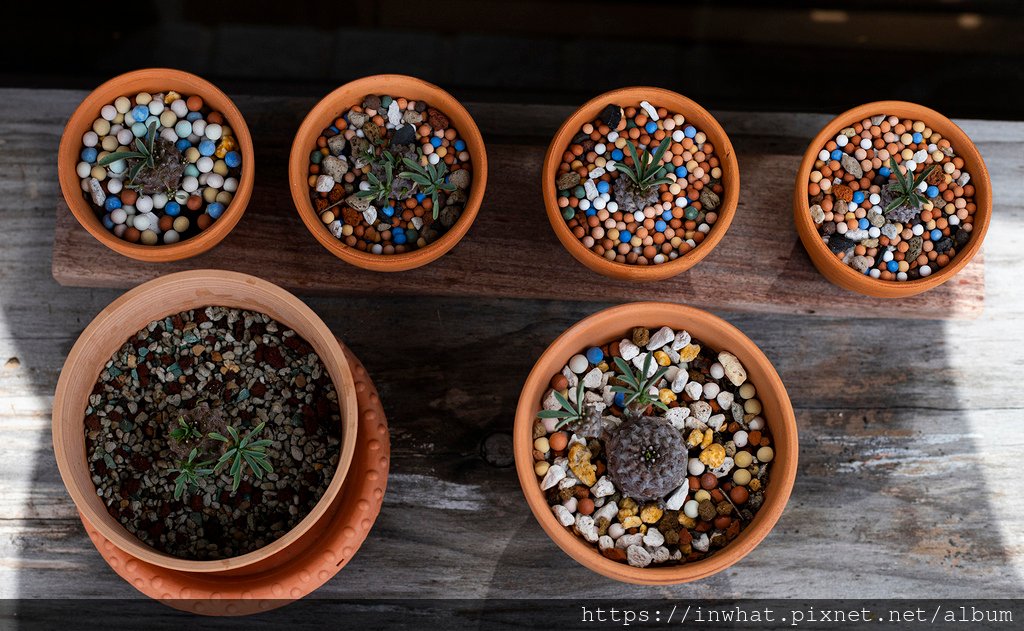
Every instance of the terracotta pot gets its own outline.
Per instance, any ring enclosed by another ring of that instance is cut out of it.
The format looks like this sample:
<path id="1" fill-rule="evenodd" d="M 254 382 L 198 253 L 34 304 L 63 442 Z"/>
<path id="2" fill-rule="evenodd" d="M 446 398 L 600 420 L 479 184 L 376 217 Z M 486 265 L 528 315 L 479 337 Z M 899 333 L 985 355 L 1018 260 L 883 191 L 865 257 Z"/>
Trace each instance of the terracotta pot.
<path id="1" fill-rule="evenodd" d="M 487 157 L 482 136 L 474 120 L 458 100 L 437 86 L 416 78 L 402 75 L 373 75 L 347 83 L 324 97 L 308 114 L 300 126 L 293 142 L 289 160 L 289 181 L 293 200 L 301 218 L 314 237 L 335 256 L 356 266 L 373 271 L 394 272 L 414 269 L 438 259 L 454 247 L 468 231 L 476 217 L 483 199 L 487 177 Z M 347 246 L 331 234 L 312 205 L 308 183 L 310 154 L 317 148 L 316 142 L 322 131 L 351 106 L 361 103 L 367 94 L 385 94 L 415 100 L 423 100 L 444 113 L 466 143 L 471 159 L 473 177 L 466 206 L 458 221 L 440 238 L 427 246 L 410 252 L 390 255 L 369 253 Z"/>
<path id="2" fill-rule="evenodd" d="M 611 307 L 581 320 L 562 334 L 544 351 L 527 378 L 517 407 L 514 429 L 514 453 L 519 480 L 529 505 L 540 525 L 562 550 L 584 566 L 607 577 L 630 583 L 657 585 L 681 583 L 701 579 L 726 569 L 744 557 L 769 534 L 782 513 L 792 490 L 797 470 L 798 441 L 795 417 L 784 385 L 770 362 L 754 343 L 740 331 L 720 318 L 695 308 L 668 303 L 644 302 Z M 677 330 L 686 329 L 696 339 L 715 349 L 732 352 L 743 364 L 763 406 L 763 415 L 772 433 L 775 453 L 763 504 L 750 524 L 728 545 L 705 559 L 676 566 L 639 568 L 611 560 L 559 523 L 547 502 L 534 469 L 532 428 L 552 376 L 561 370 L 571 357 L 589 347 L 625 337 L 634 326 L 660 327 L 667 326 Z"/>
<path id="3" fill-rule="evenodd" d="M 651 87 L 627 87 L 604 93 L 587 102 L 563 123 L 549 145 L 542 168 L 542 190 L 547 216 L 557 237 L 572 256 L 592 270 L 610 278 L 635 281 L 653 281 L 666 279 L 686 271 L 706 257 L 724 236 L 735 214 L 740 188 L 739 169 L 734 149 L 725 131 L 710 113 L 695 102 L 672 91 Z M 721 164 L 724 192 L 718 212 L 718 219 L 702 243 L 688 253 L 668 262 L 657 265 L 633 265 L 610 261 L 588 249 L 572 234 L 558 206 L 555 182 L 562 155 L 583 124 L 592 121 L 608 104 L 637 105 L 645 99 L 656 107 L 663 107 L 671 112 L 682 114 L 687 121 L 706 134 L 709 141 L 714 145 Z"/>
<path id="4" fill-rule="evenodd" d="M 804 155 L 797 174 L 793 200 L 794 220 L 798 234 L 814 265 L 829 281 L 843 288 L 869 296 L 883 298 L 897 298 L 915 295 L 938 286 L 953 277 L 975 256 L 980 249 L 991 219 L 992 194 L 990 177 L 980 154 L 968 136 L 953 122 L 936 111 L 913 103 L 898 101 L 880 101 L 859 106 L 842 113 L 827 124 L 812 141 Z M 971 182 L 974 186 L 976 210 L 973 223 L 974 229 L 966 248 L 959 252 L 949 264 L 926 277 L 902 282 L 874 279 L 844 264 L 833 255 L 821 238 L 808 210 L 808 179 L 820 149 L 843 129 L 879 113 L 922 121 L 951 142 L 954 150 L 965 161 L 965 170 L 971 174 Z"/>
<path id="5" fill-rule="evenodd" d="M 342 346 L 316 314 L 296 297 L 273 284 L 248 275 L 220 270 L 197 270 L 166 275 L 132 289 L 106 307 L 84 330 L 69 354 L 60 375 L 54 399 L 52 425 L 54 449 L 60 474 L 80 514 L 108 541 L 127 554 L 147 564 L 184 572 L 254 573 L 283 563 L 303 552 L 303 544 L 316 540 L 331 520 L 336 497 L 341 489 L 353 458 L 358 417 L 354 379 Z M 156 550 L 131 535 L 106 509 L 96 492 L 86 458 L 84 414 L 94 383 L 107 361 L 133 334 L 155 320 L 186 310 L 208 306 L 243 308 L 264 313 L 299 333 L 314 348 L 333 380 L 338 393 L 341 421 L 341 442 L 337 469 L 326 491 L 313 510 L 288 533 L 267 546 L 241 556 L 211 561 L 184 560 Z"/>
<path id="6" fill-rule="evenodd" d="M 80 224 L 99 241 L 114 251 L 137 260 L 149 262 L 168 262 L 192 257 L 211 249 L 225 237 L 239 221 L 248 203 L 254 183 L 254 154 L 252 140 L 243 116 L 228 96 L 212 84 L 192 74 L 174 69 L 153 68 L 134 71 L 114 77 L 91 92 L 73 113 L 66 126 L 59 146 L 58 175 L 64 199 Z M 120 96 L 133 96 L 142 91 L 157 92 L 173 90 L 185 95 L 199 95 L 212 110 L 220 111 L 235 134 L 243 160 L 238 189 L 223 215 L 198 235 L 174 244 L 148 245 L 132 243 L 118 237 L 104 227 L 89 201 L 84 197 L 76 170 L 84 133 L 90 130 L 102 107 Z"/>

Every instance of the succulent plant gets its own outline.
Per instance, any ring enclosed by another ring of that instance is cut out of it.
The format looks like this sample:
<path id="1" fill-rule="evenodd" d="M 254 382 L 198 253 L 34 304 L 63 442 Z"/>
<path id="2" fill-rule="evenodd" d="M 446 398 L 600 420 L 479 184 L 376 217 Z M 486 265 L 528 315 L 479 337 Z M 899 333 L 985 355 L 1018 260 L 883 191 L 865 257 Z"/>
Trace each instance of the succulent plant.
<path id="1" fill-rule="evenodd" d="M 209 437 L 225 444 L 227 448 L 216 464 L 214 471 L 220 471 L 226 468 L 233 478 L 232 491 L 237 491 L 246 469 L 250 470 L 257 479 L 262 479 L 265 472 L 273 472 L 273 468 L 269 463 L 266 452 L 266 447 L 272 444 L 272 440 L 267 439 L 253 440 L 264 428 L 266 423 L 262 422 L 242 438 L 234 427 L 228 426 L 227 431 L 229 436 L 214 432 L 209 433 Z"/>
<path id="2" fill-rule="evenodd" d="M 687 449 L 681 434 L 664 418 L 649 416 L 638 416 L 627 419 L 611 433 L 606 443 L 608 474 L 623 494 L 636 500 L 645 501 L 661 499 L 683 484 L 687 476 Z"/>
<path id="3" fill-rule="evenodd" d="M 208 467 L 214 460 L 198 461 L 199 455 L 199 448 L 193 448 L 187 457 L 179 461 L 176 467 L 168 470 L 172 473 L 177 473 L 175 479 L 174 498 L 179 500 L 186 490 L 191 491 L 197 488 L 201 478 L 211 475 L 214 470 Z"/>
<path id="4" fill-rule="evenodd" d="M 624 411 L 630 412 L 635 415 L 643 412 L 650 404 L 667 412 L 668 407 L 656 397 L 652 396 L 650 391 L 655 385 L 667 372 L 668 367 L 659 367 L 656 371 L 651 371 L 653 358 L 651 353 L 647 353 L 641 369 L 635 371 L 627 361 L 620 357 L 615 357 L 614 362 L 620 373 L 616 378 L 624 384 L 611 387 L 613 392 L 622 393 L 624 397 Z"/>
<path id="5" fill-rule="evenodd" d="M 172 193 L 177 189 L 186 167 L 182 154 L 172 142 L 159 137 L 156 131 L 157 127 L 155 122 L 150 124 L 145 137 L 134 139 L 135 150 L 113 152 L 105 156 L 96 163 L 100 166 L 105 167 L 124 159 L 128 165 L 126 186 L 143 194 Z"/>
<path id="6" fill-rule="evenodd" d="M 437 219 L 440 211 L 439 198 L 440 192 L 453 192 L 457 187 L 447 181 L 447 166 L 443 161 L 435 164 L 422 165 L 406 156 L 403 161 L 408 170 L 401 172 L 398 176 L 412 181 L 420 192 L 431 197 L 433 204 L 433 217 Z"/>
<path id="7" fill-rule="evenodd" d="M 904 210 L 918 210 L 928 201 L 919 189 L 920 186 L 936 167 L 936 164 L 912 177 L 910 173 L 902 173 L 894 157 L 890 156 L 889 167 L 895 179 L 886 186 L 887 197 L 891 200 L 885 206 L 886 215 L 898 214 L 903 217 L 907 214 Z"/>
<path id="8" fill-rule="evenodd" d="M 386 159 L 373 162 L 374 167 L 366 173 L 367 182 L 369 183 L 369 188 L 365 190 L 360 190 L 356 193 L 357 197 L 374 201 L 383 202 L 391 197 L 394 177 L 394 166 L 392 162 Z M 384 154 L 389 153 L 385 151 Z"/>
<path id="9" fill-rule="evenodd" d="M 635 190 L 645 194 L 655 189 L 662 184 L 670 184 L 674 181 L 667 177 L 668 167 L 662 163 L 662 159 L 671 142 L 671 138 L 666 137 L 652 153 L 647 151 L 638 151 L 634 143 L 630 140 L 626 140 L 626 148 L 633 162 L 632 166 L 628 165 L 623 162 L 616 162 L 615 170 L 629 180 Z"/>

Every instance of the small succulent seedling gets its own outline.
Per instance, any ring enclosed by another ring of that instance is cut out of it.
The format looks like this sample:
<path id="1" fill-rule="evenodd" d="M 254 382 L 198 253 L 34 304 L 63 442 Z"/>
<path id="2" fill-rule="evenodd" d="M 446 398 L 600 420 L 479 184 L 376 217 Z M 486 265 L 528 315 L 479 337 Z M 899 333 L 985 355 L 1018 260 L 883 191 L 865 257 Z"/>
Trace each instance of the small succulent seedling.
<path id="1" fill-rule="evenodd" d="M 215 470 L 209 467 L 214 460 L 198 461 L 199 453 L 197 448 L 193 448 L 186 459 L 180 460 L 175 468 L 170 469 L 170 473 L 177 473 L 175 479 L 174 498 L 179 500 L 186 490 L 190 491 L 196 489 L 201 478 L 211 475 Z"/>
<path id="2" fill-rule="evenodd" d="M 890 155 L 890 169 L 895 178 L 886 188 L 895 195 L 885 209 L 889 212 L 902 207 L 921 208 L 927 199 L 918 188 L 937 166 L 933 165 L 928 169 L 923 171 L 913 178 L 910 173 L 902 173 L 894 157 Z"/>
<path id="3" fill-rule="evenodd" d="M 400 173 L 399 177 L 408 179 L 416 184 L 420 192 L 431 197 L 433 204 L 433 216 L 436 220 L 439 215 L 440 210 L 439 201 L 439 195 L 441 191 L 450 192 L 455 190 L 456 186 L 448 182 L 446 178 L 447 172 L 447 165 L 442 161 L 435 165 L 433 164 L 421 165 L 413 159 L 407 157 L 402 159 L 408 170 Z"/>
<path id="4" fill-rule="evenodd" d="M 574 396 L 575 401 L 571 401 L 559 392 L 554 390 L 554 396 L 560 407 L 554 410 L 543 410 L 538 413 L 538 417 L 544 419 L 558 419 L 555 428 L 559 429 L 571 423 L 576 423 L 583 419 L 584 415 L 584 387 L 581 379 L 577 385 Z"/>
<path id="5" fill-rule="evenodd" d="M 219 472 L 226 468 L 233 478 L 232 491 L 237 491 L 246 469 L 250 470 L 257 479 L 262 479 L 264 474 L 273 472 L 273 468 L 267 460 L 266 447 L 272 444 L 272 440 L 267 439 L 253 440 L 264 428 L 266 423 L 262 422 L 243 437 L 239 433 L 232 425 L 227 427 L 228 437 L 214 431 L 209 434 L 210 438 L 227 444 L 227 449 L 217 462 L 214 470 Z"/>
<path id="6" fill-rule="evenodd" d="M 626 147 L 633 161 L 633 166 L 627 165 L 623 162 L 616 162 L 614 169 L 629 179 L 637 190 L 645 193 L 663 184 L 670 184 L 674 181 L 667 177 L 668 167 L 662 163 L 662 159 L 671 142 L 671 138 L 665 138 L 653 152 L 643 151 L 638 152 L 637 148 L 632 141 L 626 140 Z"/>
<path id="7" fill-rule="evenodd" d="M 620 357 L 615 357 L 614 362 L 620 373 L 618 379 L 626 385 L 613 386 L 612 391 L 624 394 L 624 408 L 632 408 L 638 410 L 645 410 L 649 404 L 667 412 L 668 408 L 658 397 L 652 397 L 650 390 L 667 372 L 668 367 L 660 367 L 651 374 L 652 354 L 648 353 L 645 358 L 641 370 L 635 371 L 627 361 Z"/>
<path id="8" fill-rule="evenodd" d="M 178 421 L 178 427 L 174 428 L 170 433 L 170 437 L 177 442 L 183 443 L 203 438 L 203 433 L 199 431 L 198 427 L 187 422 L 184 416 L 179 416 Z"/>
<path id="9" fill-rule="evenodd" d="M 155 122 L 150 125 L 144 138 L 135 138 L 135 150 L 121 151 L 112 152 L 97 162 L 99 166 L 105 167 L 120 160 L 134 160 L 128 171 L 128 178 L 130 182 L 134 182 L 144 168 L 152 169 L 156 167 L 157 154 L 156 149 L 156 141 L 158 137 L 156 130 L 157 126 Z"/>

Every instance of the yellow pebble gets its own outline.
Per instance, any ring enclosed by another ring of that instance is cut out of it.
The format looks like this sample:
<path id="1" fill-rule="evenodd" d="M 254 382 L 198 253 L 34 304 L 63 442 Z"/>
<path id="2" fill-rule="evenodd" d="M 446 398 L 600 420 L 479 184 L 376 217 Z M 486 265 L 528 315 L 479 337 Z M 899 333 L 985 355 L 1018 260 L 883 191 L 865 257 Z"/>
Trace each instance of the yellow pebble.
<path id="1" fill-rule="evenodd" d="M 699 489 L 694 495 L 694 499 L 699 502 L 705 501 L 710 499 L 710 495 L 709 491 L 703 489 Z"/>
<path id="2" fill-rule="evenodd" d="M 725 448 L 720 444 L 711 444 L 702 450 L 698 458 L 702 463 L 711 468 L 716 468 L 722 465 L 726 456 Z"/>
<path id="3" fill-rule="evenodd" d="M 627 529 L 640 527 L 642 524 L 642 519 L 638 516 L 634 515 L 620 521 L 623 527 Z"/>
<path id="4" fill-rule="evenodd" d="M 665 367 L 671 365 L 671 359 L 668 354 L 663 351 L 654 351 L 653 356 L 658 365 Z"/>
<path id="5" fill-rule="evenodd" d="M 335 219 L 335 215 L 334 215 L 333 211 L 328 210 L 321 215 L 320 218 L 323 223 L 328 224 L 332 223 Z"/>
<path id="6" fill-rule="evenodd" d="M 710 446 L 713 440 L 713 431 L 709 428 L 705 433 L 703 439 L 701 443 L 701 447 L 702 449 L 706 448 Z"/>
<path id="7" fill-rule="evenodd" d="M 181 99 L 181 95 L 175 91 L 171 90 L 166 93 L 164 97 L 164 103 L 169 104 L 177 100 Z"/>
<path id="8" fill-rule="evenodd" d="M 641 519 L 644 523 L 651 524 L 657 523 L 663 517 L 663 511 L 657 504 L 649 504 L 644 506 L 644 507 L 640 514 Z"/>
<path id="9" fill-rule="evenodd" d="M 678 519 L 679 524 L 687 528 L 694 528 L 697 524 L 696 520 L 687 516 L 682 512 L 680 512 Z"/>
<path id="10" fill-rule="evenodd" d="M 699 345 L 692 344 L 688 344 L 680 350 L 680 360 L 684 362 L 689 362 L 696 358 L 700 352 L 701 348 Z"/>
<path id="11" fill-rule="evenodd" d="M 546 475 L 548 470 L 550 466 L 548 462 L 544 461 L 539 461 L 535 463 L 535 472 L 538 477 L 542 477 Z"/>
<path id="12" fill-rule="evenodd" d="M 762 462 L 766 463 L 771 461 L 774 457 L 774 452 L 772 448 L 768 446 L 760 448 L 757 453 L 757 459 Z"/>
<path id="13" fill-rule="evenodd" d="M 747 485 L 751 480 L 751 474 L 745 469 L 737 469 L 733 475 L 733 481 L 737 484 L 743 486 Z"/>
<path id="14" fill-rule="evenodd" d="M 534 443 L 534 449 L 542 453 L 547 453 L 550 448 L 549 442 L 547 438 L 542 436 L 536 439 Z"/>
<path id="15" fill-rule="evenodd" d="M 664 388 L 659 391 L 659 399 L 663 404 L 667 405 L 672 402 L 677 400 L 677 396 L 672 390 L 667 388 Z"/>
<path id="16" fill-rule="evenodd" d="M 760 414 L 762 410 L 762 405 L 758 399 L 749 399 L 744 402 L 744 411 L 749 414 Z"/>
<path id="17" fill-rule="evenodd" d="M 703 437 L 703 432 L 698 429 L 694 429 L 691 433 L 687 439 L 687 443 L 688 447 L 694 447 L 702 443 Z"/>
<path id="18" fill-rule="evenodd" d="M 199 158 L 200 154 L 199 150 L 195 147 L 190 147 L 185 151 L 184 156 L 187 162 L 194 164 Z M 315 176 L 314 178 L 314 184 L 315 182 Z"/>
<path id="19" fill-rule="evenodd" d="M 227 206 L 232 202 L 233 197 L 232 193 L 225 191 L 220 191 L 217 195 L 215 201 L 223 204 Z"/>

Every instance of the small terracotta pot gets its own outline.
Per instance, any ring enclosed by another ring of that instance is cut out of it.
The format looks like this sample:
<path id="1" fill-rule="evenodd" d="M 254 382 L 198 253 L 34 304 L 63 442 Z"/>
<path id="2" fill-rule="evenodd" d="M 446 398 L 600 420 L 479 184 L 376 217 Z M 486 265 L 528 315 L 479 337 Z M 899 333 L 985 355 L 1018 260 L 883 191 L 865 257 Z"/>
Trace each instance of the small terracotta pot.
<path id="1" fill-rule="evenodd" d="M 934 110 L 912 103 L 900 101 L 881 101 L 861 105 L 838 115 L 824 127 L 812 141 L 804 155 L 797 174 L 793 200 L 794 219 L 798 234 L 814 265 L 829 281 L 843 288 L 869 296 L 883 298 L 896 298 L 912 296 L 936 287 L 947 281 L 962 269 L 977 253 L 980 249 L 991 219 L 992 198 L 991 181 L 982 157 L 969 137 L 952 121 Z M 971 182 L 974 186 L 976 209 L 973 220 L 973 233 L 967 245 L 949 264 L 926 277 L 902 282 L 876 279 L 858 272 L 835 257 L 822 240 L 810 216 L 808 204 L 808 179 L 821 148 L 843 129 L 880 113 L 922 121 L 951 142 L 954 150 L 965 162 L 965 170 L 971 174 Z"/>
<path id="2" fill-rule="evenodd" d="M 245 274 L 218 270 L 196 270 L 166 275 L 132 289 L 106 307 L 84 330 L 69 354 L 60 375 L 54 399 L 52 425 L 55 456 L 63 480 L 79 512 L 107 540 L 132 557 L 149 564 L 183 572 L 251 574 L 283 563 L 303 553 L 303 543 L 314 542 L 331 521 L 335 498 L 341 490 L 354 455 L 358 417 L 355 387 L 352 373 L 340 343 L 318 316 L 298 298 L 273 284 Z M 141 542 L 108 513 L 95 488 L 86 458 L 84 415 L 93 386 L 108 359 L 133 335 L 151 322 L 182 311 L 209 306 L 219 306 L 248 309 L 264 313 L 299 333 L 314 348 L 331 376 L 338 394 L 341 423 L 340 455 L 334 477 L 314 509 L 289 532 L 272 543 L 250 553 L 226 559 L 207 561 L 185 560 L 160 552 Z"/>
<path id="3" fill-rule="evenodd" d="M 630 583 L 656 585 L 682 583 L 704 578 L 730 567 L 745 556 L 768 535 L 781 515 L 792 490 L 797 470 L 798 440 L 795 418 L 786 389 L 771 363 L 754 343 L 740 331 L 720 318 L 699 309 L 669 303 L 643 302 L 611 307 L 581 320 L 562 334 L 544 351 L 527 378 L 517 408 L 514 427 L 514 453 L 519 480 L 529 505 L 540 525 L 562 550 L 584 566 L 607 577 Z M 763 504 L 750 524 L 727 546 L 702 560 L 669 567 L 638 568 L 606 558 L 596 549 L 559 523 L 547 502 L 534 469 L 532 428 L 551 378 L 576 354 L 589 347 L 625 337 L 634 326 L 663 327 L 689 331 L 694 338 L 719 351 L 726 350 L 734 354 L 743 364 L 763 406 L 763 415 L 775 441 L 775 453 Z"/>
<path id="4" fill-rule="evenodd" d="M 604 93 L 587 102 L 563 123 L 549 145 L 542 168 L 542 191 L 548 219 L 559 240 L 572 256 L 592 270 L 610 278 L 635 281 L 653 281 L 666 279 L 686 271 L 706 257 L 724 236 L 735 214 L 740 188 L 739 168 L 734 149 L 725 131 L 711 114 L 695 102 L 675 92 L 655 87 L 627 87 Z M 682 114 L 687 121 L 706 134 L 709 141 L 713 144 L 720 161 L 724 191 L 718 212 L 718 219 L 702 243 L 688 253 L 668 262 L 656 265 L 633 265 L 609 261 L 583 245 L 569 229 L 558 205 L 555 181 L 563 154 L 584 123 L 592 121 L 609 103 L 625 106 L 637 105 L 644 100 L 675 113 Z"/>
<path id="5" fill-rule="evenodd" d="M 254 183 L 254 154 L 252 140 L 243 116 L 228 96 L 211 83 L 192 74 L 178 70 L 162 68 L 153 68 L 134 71 L 114 77 L 91 92 L 73 113 L 66 126 L 59 146 L 58 175 L 64 199 L 80 224 L 99 241 L 114 251 L 137 260 L 149 262 L 170 262 L 195 256 L 212 248 L 224 238 L 239 221 L 248 203 Z M 174 244 L 148 245 L 132 243 L 118 237 L 103 226 L 91 203 L 84 197 L 76 170 L 84 133 L 90 130 L 102 107 L 120 96 L 133 96 L 140 92 L 161 92 L 173 90 L 188 96 L 199 95 L 210 108 L 221 113 L 234 132 L 243 160 L 239 186 L 223 215 L 198 235 Z"/>
<path id="6" fill-rule="evenodd" d="M 327 95 L 309 112 L 296 133 L 289 159 L 289 181 L 293 200 L 301 218 L 314 237 L 335 256 L 356 266 L 373 271 L 396 272 L 417 268 L 438 259 L 454 247 L 468 231 L 476 217 L 483 199 L 487 177 L 487 157 L 482 136 L 474 120 L 459 101 L 438 86 L 416 78 L 402 75 L 373 75 L 347 83 Z M 390 255 L 369 253 L 347 246 L 331 234 L 312 205 L 308 183 L 310 154 L 318 147 L 316 142 L 322 131 L 351 106 L 358 104 L 369 94 L 393 96 L 425 101 L 445 114 L 465 142 L 471 157 L 472 177 L 468 200 L 458 221 L 440 238 L 427 246 L 410 252 Z"/>

